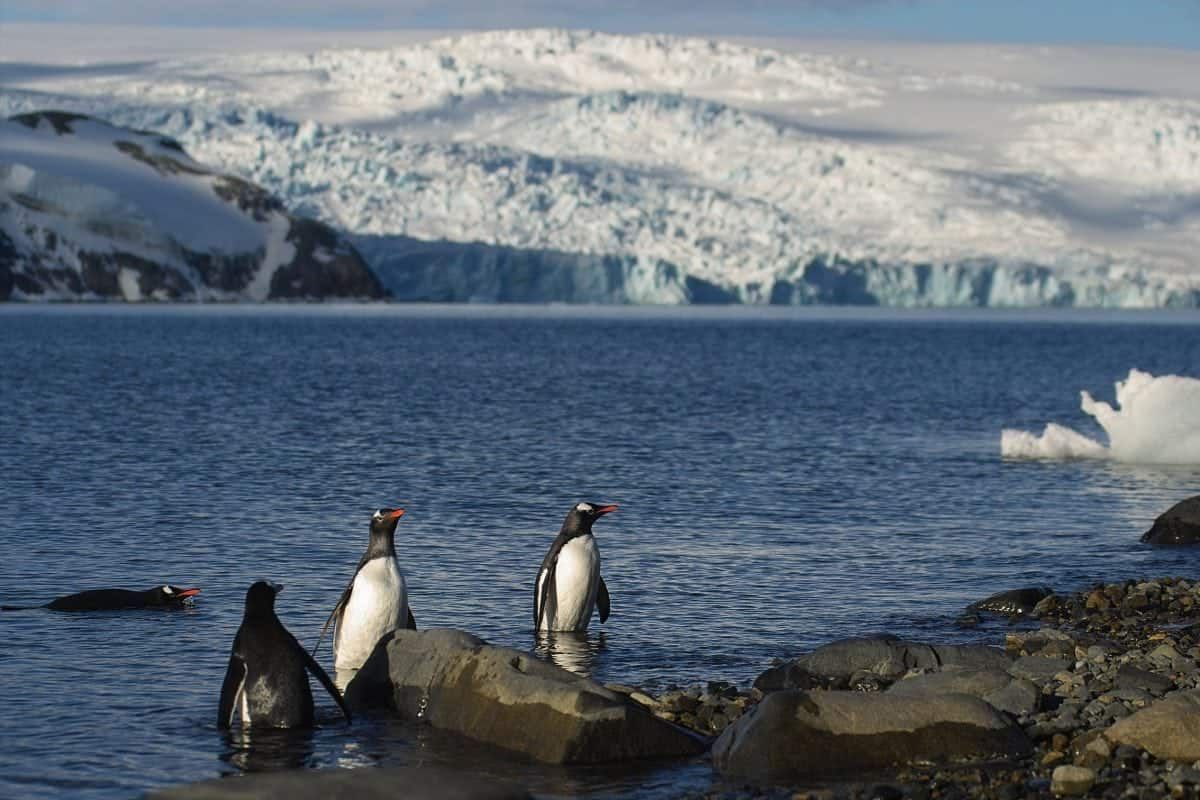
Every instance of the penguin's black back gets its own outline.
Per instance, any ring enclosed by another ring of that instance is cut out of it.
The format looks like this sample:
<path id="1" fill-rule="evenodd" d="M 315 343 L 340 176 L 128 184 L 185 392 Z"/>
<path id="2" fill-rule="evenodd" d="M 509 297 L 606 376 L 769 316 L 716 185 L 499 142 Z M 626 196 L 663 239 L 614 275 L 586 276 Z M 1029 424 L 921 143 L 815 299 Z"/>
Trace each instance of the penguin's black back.
<path id="1" fill-rule="evenodd" d="M 43 607 L 58 611 L 92 611 L 140 608 L 163 605 L 158 600 L 158 587 L 145 591 L 139 591 L 124 589 L 103 589 L 86 591 L 58 598 L 48 603 Z"/>
<path id="2" fill-rule="evenodd" d="M 244 621 L 234 641 L 233 656 L 244 664 L 244 680 L 242 687 L 250 713 L 250 724 L 254 727 L 311 727 L 315 709 L 306 671 L 307 653 L 274 616 L 270 619 L 249 619 Z M 238 704 L 233 710 L 235 720 L 240 718 L 241 708 Z"/>
<path id="3" fill-rule="evenodd" d="M 349 722 L 350 716 L 339 691 L 327 674 L 280 622 L 274 611 L 275 594 L 283 587 L 260 580 L 248 589 L 242 623 L 235 637 L 221 693 L 218 714 L 218 727 L 226 728 L 236 722 L 253 727 L 287 728 L 311 727 L 314 718 L 313 699 L 306 672 L 311 672 L 336 702 Z M 243 715 L 243 697 L 247 714 Z"/>

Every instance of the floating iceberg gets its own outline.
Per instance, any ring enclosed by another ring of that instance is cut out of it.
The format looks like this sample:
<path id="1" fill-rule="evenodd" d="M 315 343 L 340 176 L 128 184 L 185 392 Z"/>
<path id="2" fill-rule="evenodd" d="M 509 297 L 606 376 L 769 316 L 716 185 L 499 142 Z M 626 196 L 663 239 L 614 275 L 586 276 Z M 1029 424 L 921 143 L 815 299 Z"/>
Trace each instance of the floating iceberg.
<path id="1" fill-rule="evenodd" d="M 1126 462 L 1172 464 L 1200 464 L 1200 380 L 1174 375 L 1157 377 L 1132 368 L 1126 380 L 1116 382 L 1116 408 L 1106 402 L 1096 400 L 1086 391 L 1081 392 L 1081 409 L 1096 420 L 1106 433 L 1109 441 L 1107 446 L 1068 427 L 1049 423 L 1040 436 L 1026 431 L 1005 428 L 1000 436 L 1002 457 L 1021 459 L 1061 459 L 1106 458 Z"/>

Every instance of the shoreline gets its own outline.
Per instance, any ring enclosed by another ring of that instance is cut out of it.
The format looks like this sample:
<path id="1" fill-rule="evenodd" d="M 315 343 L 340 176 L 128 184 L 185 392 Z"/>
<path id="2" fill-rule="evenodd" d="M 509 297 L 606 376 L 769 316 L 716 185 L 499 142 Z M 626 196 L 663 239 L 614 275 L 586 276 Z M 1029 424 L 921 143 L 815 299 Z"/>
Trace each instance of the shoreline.
<path id="1" fill-rule="evenodd" d="M 805 798 L 828 800 L 879 798 L 1047 798 L 1069 796 L 1117 798 L 1200 798 L 1200 729 L 1182 744 L 1198 753 L 1192 761 L 1166 755 L 1172 745 L 1143 732 L 1128 734 L 1129 720 L 1145 710 L 1164 709 L 1186 696 L 1200 696 L 1200 580 L 1169 577 L 1098 585 L 1080 592 L 1045 597 L 1029 614 L 1014 615 L 1002 642 L 985 645 L 925 645 L 885 636 L 834 641 L 796 659 L 775 663 L 745 688 L 720 680 L 653 693 L 643 688 L 611 683 L 604 686 L 663 719 L 703 736 L 719 750 L 730 729 L 776 692 L 801 693 L 813 698 L 911 695 L 909 687 L 931 682 L 916 698 L 933 702 L 972 689 L 1008 717 L 1030 744 L 1025 754 L 997 758 L 988 752 L 934 763 L 923 760 L 848 773 L 833 771 L 784 780 L 765 780 L 723 773 L 715 762 L 709 788 L 672 795 L 700 800 L 735 798 Z M 148 796 L 177 798 L 221 796 L 221 787 L 206 783 L 169 787 Z M 904 651 L 904 664 L 869 654 Z M 990 690 L 982 675 L 1008 682 L 1002 691 Z M 365 768 L 359 778 L 369 783 L 384 772 Z M 922 647 L 934 654 L 934 662 L 921 662 Z M 240 782 L 223 781 L 232 798 Z M 702 759 L 716 761 L 712 746 Z M 993 657 L 1002 659 L 1001 679 Z M 277 773 L 282 781 L 296 771 Z M 957 687 L 947 694 L 946 680 Z"/>

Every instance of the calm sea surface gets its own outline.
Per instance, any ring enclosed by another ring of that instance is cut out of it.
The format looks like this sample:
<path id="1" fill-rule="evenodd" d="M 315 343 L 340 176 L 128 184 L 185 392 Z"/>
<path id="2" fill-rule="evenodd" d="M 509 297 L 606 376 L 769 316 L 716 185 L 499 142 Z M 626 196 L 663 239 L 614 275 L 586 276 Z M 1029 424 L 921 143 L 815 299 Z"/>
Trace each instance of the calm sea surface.
<path id="1" fill-rule="evenodd" d="M 614 613 L 577 651 L 553 654 L 599 679 L 651 687 L 721 678 L 745 685 L 770 662 L 835 638 L 884 630 L 929 640 L 998 639 L 997 631 L 959 630 L 953 620 L 965 604 L 995 591 L 1040 583 L 1070 591 L 1096 580 L 1199 573 L 1200 551 L 1143 547 L 1137 538 L 1156 514 L 1200 488 L 1200 467 L 1001 460 L 999 431 L 1058 422 L 1099 434 L 1077 407 L 1081 388 L 1112 402 L 1113 384 L 1131 369 L 1200 377 L 1200 315 L 1028 315 L 820 311 L 354 307 L 168 308 L 0 307 L 0 604 L 36 604 L 81 589 L 171 583 L 204 588 L 196 607 L 188 611 L 64 614 L 41 610 L 0 614 L 0 796 L 111 798 L 249 768 L 448 762 L 516 779 L 545 794 L 670 794 L 711 780 L 704 761 L 635 772 L 540 768 L 380 718 L 337 725 L 328 700 L 318 698 L 320 730 L 252 746 L 214 727 L 219 689 L 248 583 L 263 576 L 284 583 L 279 616 L 302 641 L 311 644 L 365 547 L 369 514 L 378 506 L 404 505 L 396 540 L 420 627 L 459 627 L 499 644 L 532 649 L 532 581 L 567 509 L 579 499 L 620 503 L 596 528 Z"/>

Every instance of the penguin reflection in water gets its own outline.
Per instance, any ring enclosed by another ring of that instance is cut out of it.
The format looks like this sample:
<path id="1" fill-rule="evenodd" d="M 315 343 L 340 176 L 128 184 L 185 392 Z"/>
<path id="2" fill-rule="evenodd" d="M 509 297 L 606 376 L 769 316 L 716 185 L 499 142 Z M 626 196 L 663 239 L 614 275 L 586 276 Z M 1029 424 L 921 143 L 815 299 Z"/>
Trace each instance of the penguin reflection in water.
<path id="1" fill-rule="evenodd" d="M 404 627 L 415 630 L 416 624 L 408 602 L 406 581 L 397 558 L 394 539 L 398 520 L 406 513 L 403 508 L 385 508 L 375 511 L 371 519 L 368 546 L 358 565 L 352 578 L 325 624 L 313 649 L 314 656 L 330 624 L 334 626 L 333 648 L 336 670 L 359 670 L 382 637 L 396 629 Z"/>
<path id="2" fill-rule="evenodd" d="M 283 587 L 269 581 L 258 581 L 250 586 L 246 596 L 244 616 L 235 638 L 221 693 L 218 716 L 218 728 L 228 728 L 238 719 L 243 727 L 270 728 L 312 727 L 314 715 L 313 701 L 306 670 L 319 680 L 336 702 L 348 721 L 351 717 L 339 692 L 327 674 L 281 623 L 274 611 L 275 596 Z"/>
<path id="3" fill-rule="evenodd" d="M 600 573 L 600 555 L 592 531 L 593 523 L 603 516 L 617 510 L 617 505 L 581 502 L 571 509 L 542 563 L 535 588 L 535 629 L 540 632 L 557 631 L 585 632 L 594 610 L 598 607 L 602 624 L 610 614 L 610 599 L 607 587 Z"/>

